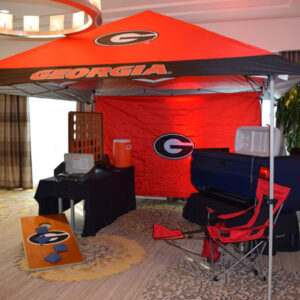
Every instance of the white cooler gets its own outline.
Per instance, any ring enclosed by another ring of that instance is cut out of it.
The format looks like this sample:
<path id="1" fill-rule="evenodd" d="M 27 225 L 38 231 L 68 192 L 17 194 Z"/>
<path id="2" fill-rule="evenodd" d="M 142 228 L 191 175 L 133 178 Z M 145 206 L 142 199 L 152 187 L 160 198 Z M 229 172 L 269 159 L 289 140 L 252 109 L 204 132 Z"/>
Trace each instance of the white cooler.
<path id="1" fill-rule="evenodd" d="M 269 127 L 249 126 L 242 126 L 237 129 L 235 137 L 235 153 L 251 155 L 260 156 L 269 156 Z M 278 128 L 274 128 L 274 156 L 278 156 L 280 152 L 280 147 L 282 136 L 281 132 Z"/>

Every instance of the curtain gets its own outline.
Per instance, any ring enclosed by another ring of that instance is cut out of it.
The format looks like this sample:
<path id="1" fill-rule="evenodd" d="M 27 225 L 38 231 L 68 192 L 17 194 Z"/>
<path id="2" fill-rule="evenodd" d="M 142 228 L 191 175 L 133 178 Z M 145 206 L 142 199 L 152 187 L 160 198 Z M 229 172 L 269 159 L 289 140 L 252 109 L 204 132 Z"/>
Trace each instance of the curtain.
<path id="1" fill-rule="evenodd" d="M 279 55 L 285 59 L 291 61 L 295 63 L 299 63 L 300 65 L 300 51 L 282 51 L 284 52 L 279 52 Z"/>
<path id="2" fill-rule="evenodd" d="M 135 168 L 135 189 L 137 195 L 182 198 L 187 198 L 192 193 L 197 192 L 193 186 L 190 179 L 191 153 L 193 148 L 230 148 L 233 152 L 236 129 L 241 126 L 261 126 L 261 113 L 259 99 L 255 92 L 230 93 L 192 95 L 156 96 L 98 96 L 95 106 L 95 111 L 103 113 L 104 143 L 104 152 L 113 159 L 113 139 L 130 139 L 132 144 L 132 163 Z"/>
<path id="3" fill-rule="evenodd" d="M 32 175 L 31 152 L 30 125 L 29 108 L 29 104 L 26 97 L 0 94 L 0 188 L 23 188 L 25 189 L 32 188 Z"/>

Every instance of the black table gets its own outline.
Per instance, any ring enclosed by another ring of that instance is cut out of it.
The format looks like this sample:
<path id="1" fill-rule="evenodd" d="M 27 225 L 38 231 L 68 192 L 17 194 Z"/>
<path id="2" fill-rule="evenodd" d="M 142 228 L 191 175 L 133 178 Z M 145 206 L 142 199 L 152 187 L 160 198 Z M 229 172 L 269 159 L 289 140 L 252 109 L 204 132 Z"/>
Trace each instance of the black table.
<path id="1" fill-rule="evenodd" d="M 82 236 L 93 236 L 102 228 L 111 223 L 120 216 L 136 208 L 134 177 L 134 167 L 124 168 L 97 168 L 94 176 L 81 183 L 72 181 L 64 181 L 58 182 L 55 177 L 46 178 L 40 181 L 34 197 L 39 205 L 39 215 L 53 214 L 58 213 L 58 197 L 62 198 L 62 207 L 63 211 L 70 208 L 70 198 L 76 203 L 84 199 L 84 207 L 85 213 L 84 226 Z"/>

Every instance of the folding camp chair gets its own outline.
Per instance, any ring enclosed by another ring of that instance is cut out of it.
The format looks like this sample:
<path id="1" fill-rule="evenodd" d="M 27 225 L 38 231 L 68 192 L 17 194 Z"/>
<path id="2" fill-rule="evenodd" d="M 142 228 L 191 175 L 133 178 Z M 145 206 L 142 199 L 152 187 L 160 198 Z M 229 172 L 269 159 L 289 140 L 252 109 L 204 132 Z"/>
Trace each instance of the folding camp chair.
<path id="1" fill-rule="evenodd" d="M 262 179 L 258 179 L 256 194 L 256 205 L 245 210 L 230 214 L 219 214 L 207 207 L 210 215 L 206 229 L 206 238 L 204 239 L 202 255 L 210 260 L 212 264 L 219 258 L 220 254 L 218 247 L 222 248 L 234 258 L 236 259 L 236 262 L 221 274 L 214 276 L 213 280 L 217 281 L 236 266 L 241 264 L 257 275 L 264 281 L 266 277 L 258 272 L 257 267 L 268 240 L 269 214 L 269 206 L 272 200 L 273 205 L 273 215 L 276 214 L 274 221 L 275 224 L 283 204 L 289 194 L 290 188 L 276 184 L 274 184 L 274 199 L 269 199 L 269 182 Z M 235 245 L 242 242 L 249 242 L 251 246 L 249 251 L 240 257 L 237 255 L 239 248 Z M 230 245 L 237 248 L 236 251 L 232 251 Z M 255 258 L 249 256 L 253 254 L 257 254 Z"/>
<path id="2" fill-rule="evenodd" d="M 196 262 L 197 263 L 203 266 L 204 265 L 194 260 L 191 254 L 199 256 L 201 256 L 201 254 L 187 248 L 175 241 L 173 240 L 184 239 L 202 239 L 205 237 L 203 228 L 200 226 L 199 230 L 187 231 L 183 231 L 179 229 L 174 230 L 170 229 L 158 224 L 154 224 L 153 227 L 153 239 L 158 240 L 163 240 L 169 244 L 178 248 L 182 250 L 189 257 L 190 261 Z"/>

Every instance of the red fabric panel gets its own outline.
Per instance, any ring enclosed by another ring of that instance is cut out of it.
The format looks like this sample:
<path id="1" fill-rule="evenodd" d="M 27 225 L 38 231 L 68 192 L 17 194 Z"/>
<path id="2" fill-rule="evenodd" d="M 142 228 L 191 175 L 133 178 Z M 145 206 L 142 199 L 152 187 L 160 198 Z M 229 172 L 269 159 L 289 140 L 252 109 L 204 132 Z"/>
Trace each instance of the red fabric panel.
<path id="1" fill-rule="evenodd" d="M 254 206 L 252 206 L 247 209 L 240 211 L 232 213 L 220 215 L 216 216 L 220 219 L 226 220 L 234 218 L 244 214 L 250 210 L 254 209 Z"/>
<path id="2" fill-rule="evenodd" d="M 136 175 L 136 194 L 148 196 L 187 197 L 195 190 L 190 181 L 190 167 L 191 155 L 183 159 L 172 160 L 161 157 L 153 150 L 153 143 L 159 136 L 169 133 L 176 133 L 184 135 L 192 140 L 196 148 L 207 147 L 229 147 L 233 152 L 235 132 L 239 126 L 260 126 L 260 105 L 256 93 L 236 93 L 234 94 L 214 94 L 191 96 L 106 96 L 98 97 L 95 107 L 95 112 L 102 112 L 104 116 L 104 151 L 112 158 L 113 139 L 131 139 L 133 148 L 132 153 L 132 162 L 135 167 Z"/>
<path id="3" fill-rule="evenodd" d="M 207 258 L 210 262 L 211 258 L 212 250 L 211 248 L 210 241 L 206 238 L 204 238 L 203 241 L 203 248 L 201 256 Z M 217 249 L 219 248 L 219 244 L 217 244 L 212 240 L 211 239 L 212 248 L 214 249 L 213 258 L 213 262 L 215 262 L 219 259 L 221 254 Z"/>
<path id="4" fill-rule="evenodd" d="M 281 185 L 274 183 L 273 198 L 277 200 L 277 202 L 275 206 L 274 204 L 273 210 L 273 214 L 275 213 L 284 202 L 287 198 L 290 192 L 291 188 Z M 259 200 L 259 198 L 263 198 L 263 195 L 268 195 L 269 197 L 269 181 L 263 179 L 259 179 L 258 181 L 256 193 L 256 196 Z"/>
<path id="5" fill-rule="evenodd" d="M 172 230 L 167 228 L 163 226 L 158 224 L 154 224 L 153 227 L 153 239 L 180 239 L 184 238 L 184 236 L 181 230 L 177 229 L 178 230 Z"/>
<path id="6" fill-rule="evenodd" d="M 220 236 L 220 230 L 222 233 L 222 229 L 221 229 L 216 226 L 207 226 L 207 228 L 209 235 L 212 239 L 217 240 L 224 244 L 230 243 L 234 243 L 259 239 L 264 239 L 265 237 L 265 233 L 266 227 L 264 227 L 254 231 L 254 229 L 241 229 L 231 230 L 228 235 L 230 236 L 226 237 L 228 236 Z"/>

